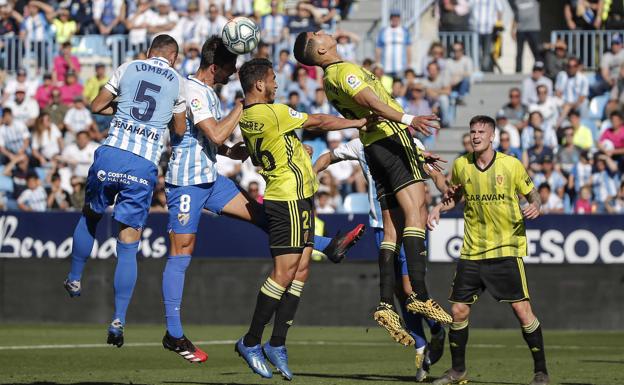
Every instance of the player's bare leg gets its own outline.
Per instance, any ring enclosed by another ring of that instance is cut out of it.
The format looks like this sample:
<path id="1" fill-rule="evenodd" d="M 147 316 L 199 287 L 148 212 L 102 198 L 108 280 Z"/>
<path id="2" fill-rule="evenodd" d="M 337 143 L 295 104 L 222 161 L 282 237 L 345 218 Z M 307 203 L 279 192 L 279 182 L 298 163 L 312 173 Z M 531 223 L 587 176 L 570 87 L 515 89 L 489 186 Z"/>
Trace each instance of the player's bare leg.
<path id="1" fill-rule="evenodd" d="M 400 249 L 400 234 L 402 227 L 402 215 L 399 208 L 382 210 L 382 217 L 384 225 L 384 237 L 380 246 L 378 259 L 380 275 L 380 302 L 373 315 L 376 322 L 382 327 L 387 330 L 393 340 L 405 346 L 413 346 L 415 342 L 413 338 L 406 329 L 403 321 L 395 310 L 394 303 L 394 298 L 396 281 L 395 266 L 395 261 Z"/>
<path id="2" fill-rule="evenodd" d="M 410 282 L 414 291 L 408 298 L 408 310 L 422 314 L 428 318 L 447 324 L 452 322 L 451 316 L 442 309 L 440 305 L 430 298 L 427 289 L 425 280 L 427 253 L 425 242 L 425 232 L 426 218 L 421 214 L 426 211 L 425 194 L 425 186 L 423 182 L 418 182 L 405 187 L 395 194 L 404 216 L 403 245 L 405 249 Z"/>
<path id="3" fill-rule="evenodd" d="M 541 325 L 532 311 L 531 305 L 529 300 L 518 301 L 510 304 L 521 326 L 523 336 L 531 352 L 534 362 L 534 378 L 530 385 L 545 385 L 550 383 L 546 363 Z"/>
<path id="4" fill-rule="evenodd" d="M 445 372 L 443 376 L 432 383 L 435 385 L 464 384 L 468 382 L 467 377 L 467 373 L 465 365 L 465 354 L 468 337 L 468 329 L 470 309 L 470 305 L 455 302 L 452 306 L 453 322 L 450 326 L 449 335 L 449 343 L 452 360 L 452 367 Z"/>

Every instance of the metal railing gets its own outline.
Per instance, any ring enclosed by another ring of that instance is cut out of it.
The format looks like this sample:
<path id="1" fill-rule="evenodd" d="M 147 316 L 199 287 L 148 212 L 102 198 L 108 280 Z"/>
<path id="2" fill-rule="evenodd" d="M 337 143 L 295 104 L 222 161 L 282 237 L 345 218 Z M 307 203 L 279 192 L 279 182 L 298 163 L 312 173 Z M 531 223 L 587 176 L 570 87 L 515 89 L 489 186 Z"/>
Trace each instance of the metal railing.
<path id="1" fill-rule="evenodd" d="M 449 55 L 453 43 L 460 42 L 464 45 L 465 53 L 466 55 L 472 58 L 475 70 L 480 69 L 479 50 L 479 44 L 478 35 L 476 32 L 466 31 L 459 31 L 455 32 L 439 32 L 439 39 L 441 43 L 445 48 Z"/>
<path id="2" fill-rule="evenodd" d="M 612 39 L 614 35 L 624 33 L 624 30 L 594 31 L 580 31 L 556 30 L 551 32 L 551 43 L 555 43 L 558 40 L 563 40 L 567 45 L 569 54 L 579 58 L 586 69 L 593 70 L 599 68 L 601 58 L 603 53 L 610 49 Z"/>
<path id="3" fill-rule="evenodd" d="M 0 68 L 9 72 L 15 72 L 17 69 L 25 67 L 33 67 L 47 71 L 52 70 L 53 57 L 56 52 L 56 48 L 53 40 L 49 39 L 41 41 L 23 40 L 16 36 L 0 36 Z"/>

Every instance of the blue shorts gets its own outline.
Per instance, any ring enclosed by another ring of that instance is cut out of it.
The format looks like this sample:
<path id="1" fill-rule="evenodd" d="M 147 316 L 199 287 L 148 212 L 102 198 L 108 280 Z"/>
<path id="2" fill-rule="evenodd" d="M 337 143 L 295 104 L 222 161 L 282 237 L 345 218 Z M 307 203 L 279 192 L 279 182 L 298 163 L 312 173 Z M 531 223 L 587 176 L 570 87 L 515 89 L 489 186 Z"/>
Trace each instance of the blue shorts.
<path id="1" fill-rule="evenodd" d="M 401 275 L 409 275 L 408 272 L 405 251 L 403 245 L 401 249 L 396 261 L 396 267 L 400 267 Z M 382 228 L 374 228 L 375 236 L 375 240 L 377 248 L 379 249 L 384 237 L 384 232 Z"/>
<path id="2" fill-rule="evenodd" d="M 151 161 L 127 151 L 104 145 L 96 149 L 94 161 L 89 171 L 86 183 L 85 203 L 93 211 L 102 215 L 108 207 L 114 204 L 113 218 L 117 221 L 130 227 L 137 229 L 143 228 L 147 219 L 158 172 L 156 166 Z"/>
<path id="3" fill-rule="evenodd" d="M 199 221 L 201 217 L 203 208 L 216 214 L 220 214 L 225 206 L 240 193 L 238 186 L 228 178 L 219 174 L 214 182 L 196 185 L 182 186 L 167 184 L 165 189 L 166 193 L 169 217 L 168 226 L 168 231 L 180 234 L 194 234 L 197 232 Z"/>

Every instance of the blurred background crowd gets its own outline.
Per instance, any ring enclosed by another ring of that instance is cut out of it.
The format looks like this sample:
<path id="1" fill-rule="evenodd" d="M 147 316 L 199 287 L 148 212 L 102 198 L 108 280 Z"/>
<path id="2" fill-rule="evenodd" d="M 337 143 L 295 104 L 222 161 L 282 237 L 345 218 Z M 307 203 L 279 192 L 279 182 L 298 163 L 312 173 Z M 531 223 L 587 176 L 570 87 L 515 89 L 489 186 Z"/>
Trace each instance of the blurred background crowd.
<path id="1" fill-rule="evenodd" d="M 374 50 L 365 58 L 358 47 L 365 35 L 341 29 L 341 23 L 348 20 L 354 7 L 367 7 L 365 0 L 117 0 L 18 1 L 0 0 L 0 81 L 2 85 L 0 135 L 0 207 L 5 210 L 81 210 L 84 200 L 84 182 L 96 148 L 106 135 L 110 118 L 91 114 L 89 106 L 118 62 L 144 57 L 150 39 L 163 32 L 177 38 L 182 51 L 176 67 L 183 76 L 194 73 L 198 69 L 201 44 L 208 37 L 220 33 L 228 18 L 241 15 L 254 18 L 262 30 L 262 41 L 252 56 L 272 59 L 279 86 L 278 101 L 304 112 L 337 114 L 324 96 L 321 69 L 298 65 L 291 56 L 292 41 L 299 32 L 325 29 L 335 34 L 342 58 L 360 63 L 377 76 L 408 113 L 416 115 L 435 113 L 440 116 L 443 129 L 467 124 L 456 120 L 457 112 L 471 96 L 470 88 L 486 74 L 501 71 L 499 63 L 504 7 L 510 7 L 514 17 L 509 28 L 516 49 L 515 72 L 522 73 L 525 54 L 523 48 L 527 44 L 532 56 L 529 74 L 521 76 L 497 109 L 478 111 L 497 117 L 495 148 L 522 161 L 538 186 L 544 213 L 624 213 L 624 113 L 624 61 L 623 36 L 616 32 L 609 34 L 595 69 L 586 68 L 587 57 L 574 57 L 565 39 L 542 43 L 539 0 L 432 0 L 429 8 L 441 32 L 470 31 L 478 40 L 476 55 L 468 51 L 464 41 L 457 40 L 449 44 L 433 41 L 426 52 L 414 56 L 415 43 L 399 9 L 389 9 L 385 23 L 374 35 Z M 357 162 L 341 162 L 319 175 L 321 184 L 316 200 L 318 213 L 367 212 L 366 183 Z M 612 30 L 624 27 L 624 2 L 604 0 L 566 0 L 562 15 L 569 30 Z M 249 160 L 243 163 L 218 156 L 219 172 L 235 180 L 261 203 L 265 184 Z M 300 132 L 300 139 L 314 149 L 313 159 L 358 136 L 356 129 L 324 134 Z M 235 76 L 228 84 L 217 88 L 224 114 L 243 93 Z M 154 194 L 153 211 L 165 211 L 164 175 L 169 154 L 165 154 L 160 165 L 161 180 Z M 581 34 L 578 40 L 593 52 L 604 46 Z M 428 149 L 437 150 L 438 137 L 420 138 Z M 106 44 L 111 57 L 104 60 L 96 53 Z M 472 151 L 468 134 L 461 138 L 465 153 Z M 228 144 L 241 141 L 240 131 L 234 132 Z M 430 202 L 434 202 L 437 194 L 431 191 Z"/>

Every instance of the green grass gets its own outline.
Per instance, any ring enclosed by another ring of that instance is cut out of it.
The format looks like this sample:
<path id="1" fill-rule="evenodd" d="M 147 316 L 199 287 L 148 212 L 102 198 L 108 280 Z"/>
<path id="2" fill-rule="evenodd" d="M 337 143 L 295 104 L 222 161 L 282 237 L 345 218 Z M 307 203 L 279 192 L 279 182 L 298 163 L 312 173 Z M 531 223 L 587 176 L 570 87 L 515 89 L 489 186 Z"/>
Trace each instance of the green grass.
<path id="1" fill-rule="evenodd" d="M 264 380 L 253 374 L 233 350 L 233 343 L 246 329 L 241 326 L 188 326 L 185 332 L 196 341 L 213 341 L 202 346 L 209 354 L 208 362 L 200 365 L 187 363 L 181 358 L 159 346 L 163 331 L 163 326 L 130 325 L 126 331 L 126 346 L 120 349 L 102 345 L 105 338 L 105 326 L 99 325 L 1 325 L 0 330 L 0 384 L 29 383 L 143 384 L 196 385 L 227 384 L 284 384 L 280 377 Z M 289 334 L 289 351 L 291 367 L 295 374 L 294 382 L 300 384 L 385 384 L 414 383 L 413 349 L 397 345 L 380 329 L 295 326 Z M 546 353 L 553 383 L 572 385 L 609 385 L 624 384 L 624 332 L 576 332 L 545 331 Z M 532 362 L 519 330 L 473 330 L 470 334 L 467 362 L 471 384 L 526 384 L 531 380 Z M 43 349 L 6 349 L 10 346 L 60 345 L 65 344 L 98 344 L 89 348 L 70 348 L 59 346 Z M 436 377 L 449 367 L 450 359 L 448 349 L 442 360 L 432 368 L 431 377 Z M 130 346 L 134 344 L 153 343 L 149 346 Z"/>

